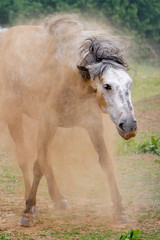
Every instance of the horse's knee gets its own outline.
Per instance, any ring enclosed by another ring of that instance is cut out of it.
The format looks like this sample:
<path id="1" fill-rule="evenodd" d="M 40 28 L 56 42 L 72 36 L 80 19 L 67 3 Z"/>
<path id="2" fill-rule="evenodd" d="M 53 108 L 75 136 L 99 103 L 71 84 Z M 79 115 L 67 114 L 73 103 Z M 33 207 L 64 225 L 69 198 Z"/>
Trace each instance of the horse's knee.
<path id="1" fill-rule="evenodd" d="M 103 144 L 99 143 L 95 149 L 99 157 L 99 163 L 101 164 L 105 164 L 103 163 L 107 164 L 109 162 L 109 158 L 110 158 L 107 150 L 105 144 Z"/>
<path id="2" fill-rule="evenodd" d="M 37 178 L 41 178 L 43 174 L 43 167 L 38 161 L 37 159 L 34 164 L 33 171 L 34 176 L 39 177 Z"/>

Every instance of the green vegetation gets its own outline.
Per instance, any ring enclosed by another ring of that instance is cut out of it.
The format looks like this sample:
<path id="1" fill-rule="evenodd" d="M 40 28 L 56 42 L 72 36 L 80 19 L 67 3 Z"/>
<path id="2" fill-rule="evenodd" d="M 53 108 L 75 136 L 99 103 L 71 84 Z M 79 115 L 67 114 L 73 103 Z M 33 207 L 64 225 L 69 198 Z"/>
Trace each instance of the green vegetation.
<path id="1" fill-rule="evenodd" d="M 143 60 L 143 64 L 139 64 L 135 63 L 134 64 L 130 64 L 130 68 L 129 73 L 133 79 L 132 94 L 133 103 L 137 102 L 138 101 L 146 99 L 147 100 L 136 104 L 136 109 L 140 110 L 143 114 L 148 110 L 155 109 L 159 109 L 160 103 L 160 99 L 158 98 L 153 101 L 149 98 L 151 97 L 160 94 L 160 68 L 156 68 L 153 64 L 149 65 L 144 63 L 147 60 Z"/>
<path id="2" fill-rule="evenodd" d="M 160 4 L 159 0 L 111 0 L 100 0 L 90 0 L 86 1 L 82 0 L 38 0 L 0 0 L 0 23 L 3 25 L 12 25 L 19 22 L 23 22 L 29 19 L 34 18 L 40 18 L 48 14 L 56 12 L 71 12 L 80 13 L 84 16 L 93 15 L 98 18 L 105 19 L 109 20 L 115 26 L 119 28 L 120 27 L 125 31 L 131 30 L 138 38 L 141 37 L 146 38 L 153 42 L 157 44 L 160 43 Z"/>
<path id="3" fill-rule="evenodd" d="M 124 142 L 122 143 L 121 150 L 124 153 L 143 153 L 154 154 L 160 156 L 160 138 L 158 137 L 152 136 L 146 140 L 142 140 L 144 141 L 141 143 L 136 143 L 138 142 L 134 139 L 132 139 L 124 143 Z"/>
<path id="4" fill-rule="evenodd" d="M 156 163 L 160 163 L 160 159 L 155 159 L 154 162 Z"/>
<path id="5" fill-rule="evenodd" d="M 10 239 L 8 235 L 8 234 L 3 233 L 5 234 L 1 233 L 0 233 L 0 240 L 10 240 Z"/>
<path id="6" fill-rule="evenodd" d="M 131 239 L 136 240 L 140 240 L 140 238 L 138 236 L 140 231 L 139 230 L 135 230 L 131 229 L 131 231 L 127 233 L 123 234 L 121 234 L 119 238 L 116 240 L 133 240 Z"/>
<path id="7" fill-rule="evenodd" d="M 12 174 L 8 168 L 8 165 L 7 167 L 4 163 L 4 165 L 1 165 L 1 167 L 3 171 L 3 173 L 0 173 L 0 184 L 5 184 L 6 186 L 7 191 L 11 193 L 13 192 L 15 187 L 21 183 L 22 183 L 22 180 L 17 178 L 16 176 Z"/>
<path id="8" fill-rule="evenodd" d="M 112 230 L 97 230 L 99 229 L 94 230 L 84 229 L 84 231 L 76 230 L 78 229 L 67 230 L 61 231 L 63 230 L 51 230 L 50 228 L 50 232 L 44 233 L 34 234 L 33 238 L 30 234 L 26 234 L 22 232 L 13 231 L 7 234 L 3 233 L 0 233 L 0 240 L 26 240 L 51 239 L 78 240 L 106 240 L 154 240 L 159 240 L 159 235 L 160 231 L 154 232 L 151 234 L 144 233 L 144 231 L 134 230 L 132 229 L 128 232 L 121 233 L 121 234 L 117 232 L 116 233 L 111 231 Z"/>
<path id="9" fill-rule="evenodd" d="M 156 138 L 153 136 L 151 136 L 150 140 L 146 141 L 144 141 L 144 143 L 136 145 L 136 152 L 139 153 L 148 153 L 155 154 L 159 156 L 160 156 L 160 138 Z"/>

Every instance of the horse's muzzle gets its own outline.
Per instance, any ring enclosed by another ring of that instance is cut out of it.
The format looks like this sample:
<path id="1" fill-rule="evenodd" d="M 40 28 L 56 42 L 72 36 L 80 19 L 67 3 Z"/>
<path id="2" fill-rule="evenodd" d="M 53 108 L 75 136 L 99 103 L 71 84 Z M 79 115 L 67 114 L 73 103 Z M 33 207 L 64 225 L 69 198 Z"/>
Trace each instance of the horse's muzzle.
<path id="1" fill-rule="evenodd" d="M 124 138 L 125 140 L 129 140 L 131 138 L 136 136 L 137 128 L 137 121 L 135 119 L 131 119 L 127 121 L 120 121 L 120 122 L 117 127 L 118 132 L 120 136 Z"/>

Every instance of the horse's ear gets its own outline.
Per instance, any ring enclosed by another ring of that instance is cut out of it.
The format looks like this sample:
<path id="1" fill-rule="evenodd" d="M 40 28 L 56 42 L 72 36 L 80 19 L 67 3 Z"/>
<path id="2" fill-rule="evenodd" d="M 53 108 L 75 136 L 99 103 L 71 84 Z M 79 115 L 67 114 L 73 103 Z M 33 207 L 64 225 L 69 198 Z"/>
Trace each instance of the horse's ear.
<path id="1" fill-rule="evenodd" d="M 83 66 L 77 65 L 77 69 L 78 68 L 81 75 L 84 80 L 89 80 L 90 79 L 90 75 L 89 70 L 87 67 Z"/>

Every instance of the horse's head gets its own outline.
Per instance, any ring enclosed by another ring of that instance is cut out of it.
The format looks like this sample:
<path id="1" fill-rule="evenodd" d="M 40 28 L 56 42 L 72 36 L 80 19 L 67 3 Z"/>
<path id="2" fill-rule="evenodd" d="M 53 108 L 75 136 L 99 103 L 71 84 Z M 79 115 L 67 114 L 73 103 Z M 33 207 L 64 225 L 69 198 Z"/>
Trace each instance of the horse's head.
<path id="1" fill-rule="evenodd" d="M 103 113 L 108 113 L 111 119 L 115 124 L 117 128 L 118 132 L 123 138 L 127 140 L 136 135 L 137 126 L 137 122 L 134 115 L 134 111 L 133 106 L 131 100 L 131 92 L 132 80 L 127 72 L 125 64 L 122 58 L 112 55 L 98 60 L 84 66 L 78 66 L 83 78 L 88 81 L 93 88 L 96 92 L 97 98 L 98 103 Z"/>

